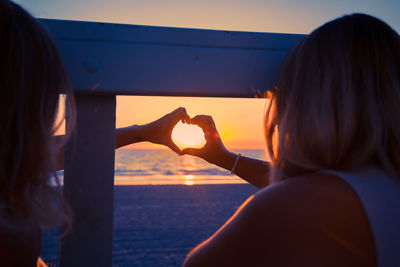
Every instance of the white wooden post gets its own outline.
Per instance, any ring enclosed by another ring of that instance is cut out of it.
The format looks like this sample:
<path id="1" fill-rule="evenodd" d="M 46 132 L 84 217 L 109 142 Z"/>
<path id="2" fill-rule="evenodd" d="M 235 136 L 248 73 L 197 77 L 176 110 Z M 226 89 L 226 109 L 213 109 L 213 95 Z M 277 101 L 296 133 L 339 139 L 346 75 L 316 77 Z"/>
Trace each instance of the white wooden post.
<path id="1" fill-rule="evenodd" d="M 76 97 L 77 109 L 77 123 L 75 133 L 68 144 L 64 174 L 64 195 L 73 210 L 73 219 L 72 230 L 61 243 L 61 267 L 98 266 L 112 266 L 113 206 L 115 139 L 115 96 L 76 95 Z"/>

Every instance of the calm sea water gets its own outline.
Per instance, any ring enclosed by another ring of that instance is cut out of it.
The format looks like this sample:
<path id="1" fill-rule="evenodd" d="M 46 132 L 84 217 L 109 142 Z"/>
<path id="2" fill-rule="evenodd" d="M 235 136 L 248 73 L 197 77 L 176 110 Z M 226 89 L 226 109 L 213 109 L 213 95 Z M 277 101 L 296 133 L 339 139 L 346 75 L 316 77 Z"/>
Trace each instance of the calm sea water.
<path id="1" fill-rule="evenodd" d="M 187 155 L 180 156 L 169 150 L 150 150 L 122 149 L 116 151 L 115 164 L 115 185 L 150 185 L 173 184 L 184 184 L 188 185 L 195 184 L 227 184 L 244 183 L 243 180 L 234 175 L 231 175 L 229 171 L 222 169 L 199 158 Z M 266 156 L 264 150 L 235 150 L 234 152 L 243 154 L 242 155 L 265 160 Z M 59 176 L 62 178 L 62 171 Z"/>

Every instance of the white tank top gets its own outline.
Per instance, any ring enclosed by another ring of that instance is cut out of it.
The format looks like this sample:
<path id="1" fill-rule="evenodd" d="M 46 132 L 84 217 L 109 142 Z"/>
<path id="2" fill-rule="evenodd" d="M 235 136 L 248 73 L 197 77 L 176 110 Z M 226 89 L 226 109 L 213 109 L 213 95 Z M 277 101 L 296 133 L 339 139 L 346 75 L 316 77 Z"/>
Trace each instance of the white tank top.
<path id="1" fill-rule="evenodd" d="M 377 262 L 378 267 L 400 267 L 400 182 L 390 176 L 382 169 L 373 165 L 369 165 L 353 171 L 345 172 L 330 170 L 325 170 L 318 173 L 326 173 L 336 175 L 345 181 L 351 186 L 358 196 L 363 206 L 370 224 L 375 243 Z"/>

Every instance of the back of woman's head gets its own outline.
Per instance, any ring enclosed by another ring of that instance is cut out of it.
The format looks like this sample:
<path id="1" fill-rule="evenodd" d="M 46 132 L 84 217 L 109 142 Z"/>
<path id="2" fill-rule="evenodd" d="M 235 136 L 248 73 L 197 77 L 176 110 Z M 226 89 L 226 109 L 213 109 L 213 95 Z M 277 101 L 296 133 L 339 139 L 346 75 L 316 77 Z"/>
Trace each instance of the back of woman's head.
<path id="1" fill-rule="evenodd" d="M 73 113 L 73 100 L 68 82 L 58 53 L 54 43 L 46 30 L 32 17 L 18 5 L 6 0 L 0 0 L 0 147 L 0 201 L 12 212 L 35 218 L 41 225 L 52 224 L 60 218 L 55 214 L 61 201 L 57 192 L 49 183 L 49 175 L 55 171 L 55 146 L 53 142 L 54 124 L 58 106 L 59 93 L 67 94 L 69 108 Z"/>
<path id="2" fill-rule="evenodd" d="M 395 177 L 400 177 L 400 80 L 400 36 L 386 24 L 377 18 L 361 14 L 354 14 L 336 19 L 318 28 L 300 42 L 288 55 L 282 65 L 275 92 L 265 118 L 266 139 L 273 165 L 273 176 L 275 180 L 307 173 L 322 169 L 331 169 L 348 170 L 367 163 L 375 163 L 382 166 Z"/>

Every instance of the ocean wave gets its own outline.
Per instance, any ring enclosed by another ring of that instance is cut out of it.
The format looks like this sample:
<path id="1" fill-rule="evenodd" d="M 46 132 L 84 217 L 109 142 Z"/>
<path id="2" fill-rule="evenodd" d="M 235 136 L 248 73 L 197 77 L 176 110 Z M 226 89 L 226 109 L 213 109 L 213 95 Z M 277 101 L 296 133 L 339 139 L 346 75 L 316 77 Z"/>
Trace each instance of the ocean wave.
<path id="1" fill-rule="evenodd" d="M 137 176 L 150 175 L 154 175 L 154 173 L 149 172 L 145 170 L 139 169 L 135 170 L 115 170 L 114 173 L 115 175 L 122 176 L 132 176 L 139 175 Z"/>
<path id="2" fill-rule="evenodd" d="M 225 175 L 229 175 L 230 173 L 225 170 L 214 168 L 208 168 L 206 169 L 191 170 L 183 169 L 179 169 L 179 171 L 185 175 L 220 175 L 224 176 Z"/>

